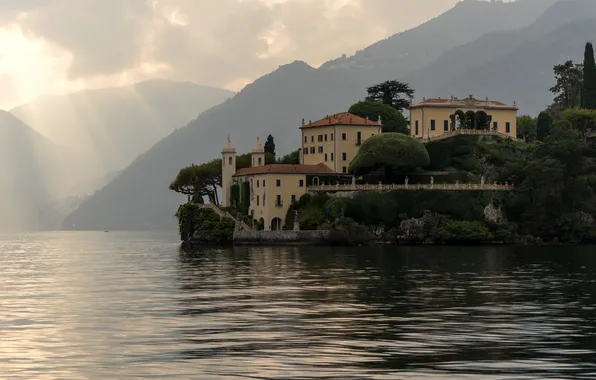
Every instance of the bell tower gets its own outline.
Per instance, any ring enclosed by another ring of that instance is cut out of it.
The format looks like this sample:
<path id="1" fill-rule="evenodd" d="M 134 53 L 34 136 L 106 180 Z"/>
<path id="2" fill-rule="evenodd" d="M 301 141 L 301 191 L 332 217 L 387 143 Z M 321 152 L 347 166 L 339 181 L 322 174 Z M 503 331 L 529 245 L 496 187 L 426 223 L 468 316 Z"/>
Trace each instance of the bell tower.
<path id="1" fill-rule="evenodd" d="M 264 149 L 261 143 L 259 138 L 258 137 L 255 145 L 251 153 L 251 167 L 255 167 L 264 166 L 265 164 L 265 154 Z"/>
<path id="2" fill-rule="evenodd" d="M 232 180 L 233 176 L 236 172 L 236 151 L 232 144 L 230 137 L 228 136 L 227 142 L 222 152 L 222 206 L 225 208 L 231 206 L 231 198 L 230 200 L 231 192 Z"/>

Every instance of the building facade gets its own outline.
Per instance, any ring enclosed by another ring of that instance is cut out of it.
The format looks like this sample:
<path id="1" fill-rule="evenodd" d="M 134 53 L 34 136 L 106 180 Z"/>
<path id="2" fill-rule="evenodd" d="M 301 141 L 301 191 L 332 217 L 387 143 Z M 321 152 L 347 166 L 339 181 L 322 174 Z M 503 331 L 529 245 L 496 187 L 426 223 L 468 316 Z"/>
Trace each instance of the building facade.
<path id="1" fill-rule="evenodd" d="M 347 174 L 350 163 L 356 155 L 360 146 L 367 139 L 382 132 L 382 126 L 380 122 L 373 121 L 348 113 L 341 113 L 329 116 L 318 121 L 305 123 L 304 119 L 300 128 L 302 133 L 301 163 L 305 165 L 314 165 L 323 164 L 337 173 Z"/>
<path id="2" fill-rule="evenodd" d="M 222 152 L 222 206 L 227 207 L 246 205 L 256 228 L 267 230 L 279 230 L 284 227 L 288 211 L 291 205 L 302 197 L 307 191 L 308 186 L 324 184 L 344 184 L 350 182 L 350 176 L 338 174 L 326 165 L 322 163 L 293 165 L 277 164 L 265 165 L 265 155 L 262 145 L 258 139 L 251 153 L 251 167 L 236 171 L 236 151 L 233 147 L 229 137 L 226 145 Z"/>
<path id="3" fill-rule="evenodd" d="M 422 139 L 428 139 L 452 131 L 459 129 L 492 130 L 513 138 L 517 138 L 517 113 L 518 109 L 515 103 L 511 105 L 489 100 L 478 100 L 471 96 L 465 99 L 452 98 L 425 98 L 422 102 L 412 105 L 410 109 L 410 136 Z"/>

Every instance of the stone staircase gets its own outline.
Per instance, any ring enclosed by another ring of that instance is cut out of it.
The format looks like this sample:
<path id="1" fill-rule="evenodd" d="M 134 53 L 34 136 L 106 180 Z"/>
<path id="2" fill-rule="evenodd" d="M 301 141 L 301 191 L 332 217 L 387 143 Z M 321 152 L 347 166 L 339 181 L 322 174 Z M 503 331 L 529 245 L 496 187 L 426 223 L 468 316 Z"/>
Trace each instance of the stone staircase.
<path id="1" fill-rule="evenodd" d="M 496 136 L 510 139 L 514 140 L 518 140 L 506 134 L 502 133 L 498 131 L 490 130 L 479 130 L 461 129 L 451 131 L 444 133 L 440 135 L 429 137 L 424 137 L 418 138 L 421 142 L 426 143 L 443 140 L 457 136 L 462 135 L 485 136 Z"/>
<path id="2" fill-rule="evenodd" d="M 244 222 L 236 219 L 228 212 L 223 210 L 214 204 L 209 203 L 207 204 L 200 204 L 199 207 L 203 209 L 209 209 L 213 211 L 217 214 L 222 218 L 227 218 L 232 220 L 236 223 L 240 225 L 241 229 L 249 231 L 250 231 L 254 230 Z"/>

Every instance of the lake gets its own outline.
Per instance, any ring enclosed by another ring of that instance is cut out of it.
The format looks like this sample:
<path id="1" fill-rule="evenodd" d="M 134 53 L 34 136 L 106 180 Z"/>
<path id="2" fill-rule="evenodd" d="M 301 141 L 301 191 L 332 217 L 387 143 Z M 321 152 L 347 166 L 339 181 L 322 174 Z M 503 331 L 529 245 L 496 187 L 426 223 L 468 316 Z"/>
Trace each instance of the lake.
<path id="1" fill-rule="evenodd" d="M 59 232 L 0 236 L 0 379 L 130 379 L 134 378 L 201 379 L 494 379 L 596 379 L 596 247 L 495 247 L 267 248 L 208 249 L 194 253 L 181 253 L 176 233 Z"/>

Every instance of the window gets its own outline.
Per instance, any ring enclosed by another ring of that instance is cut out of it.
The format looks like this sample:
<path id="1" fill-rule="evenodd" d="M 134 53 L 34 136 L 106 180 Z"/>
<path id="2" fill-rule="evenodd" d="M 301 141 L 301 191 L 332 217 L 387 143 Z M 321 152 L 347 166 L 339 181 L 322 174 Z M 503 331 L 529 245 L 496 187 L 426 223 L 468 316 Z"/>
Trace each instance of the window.
<path id="1" fill-rule="evenodd" d="M 419 133 L 419 122 L 417 119 L 415 122 L 415 135 L 418 135 Z"/>
<path id="2" fill-rule="evenodd" d="M 281 205 L 282 207 L 281 195 L 277 195 L 276 198 L 276 206 L 280 207 Z"/>
<path id="3" fill-rule="evenodd" d="M 342 171 L 344 174 L 347 173 L 347 168 L 345 165 L 343 168 L 342 166 Z"/>
<path id="4" fill-rule="evenodd" d="M 257 205 L 258 207 L 259 205 L 260 197 L 257 195 L 256 201 Z"/>
<path id="5" fill-rule="evenodd" d="M 330 135 L 330 140 L 333 141 L 334 141 L 334 135 L 332 132 Z"/>
<path id="6" fill-rule="evenodd" d="M 448 120 L 444 120 L 444 130 L 445 132 L 449 131 L 449 122 Z"/>
<path id="7" fill-rule="evenodd" d="M 307 143 L 308 141 L 307 136 L 304 136 L 304 143 Z"/>
<path id="8" fill-rule="evenodd" d="M 281 187 L 281 181 L 282 180 L 278 179 L 276 181 L 276 187 Z"/>
<path id="9" fill-rule="evenodd" d="M 319 147 L 318 148 L 318 153 L 321 154 L 324 152 L 324 148 L 321 146 Z"/>
<path id="10" fill-rule="evenodd" d="M 262 164 L 262 158 L 260 157 L 259 156 L 258 161 L 259 166 L 263 165 Z"/>
<path id="11" fill-rule="evenodd" d="M 347 140 L 347 134 L 346 133 L 342 133 L 342 140 L 345 140 L 343 141 Z"/>
<path id="12" fill-rule="evenodd" d="M 311 138 L 311 142 L 314 142 L 314 135 L 312 135 Z"/>
<path id="13" fill-rule="evenodd" d="M 300 179 L 302 180 L 299 180 L 299 187 L 304 187 L 304 180 Z"/>
<path id="14" fill-rule="evenodd" d="M 510 124 L 510 122 L 506 122 L 506 133 L 510 133 L 511 122 Z"/>
<path id="15" fill-rule="evenodd" d="M 342 160 L 345 161 L 347 160 L 347 154 L 348 153 L 344 152 L 342 154 Z"/>
<path id="16" fill-rule="evenodd" d="M 334 153 L 331 153 L 331 161 L 334 161 Z"/>
<path id="17" fill-rule="evenodd" d="M 357 139 L 356 143 L 357 145 L 361 145 L 362 141 L 362 133 L 363 132 L 359 131 L 357 133 Z"/>
<path id="18" fill-rule="evenodd" d="M 326 133 L 324 136 L 324 140 L 325 142 L 328 141 L 328 136 Z"/>
<path id="19" fill-rule="evenodd" d="M 260 181 L 258 179 L 256 182 L 256 187 L 259 188 Z"/>
<path id="20" fill-rule="evenodd" d="M 231 161 L 233 160 L 232 157 L 229 157 L 229 165 L 231 166 L 233 162 Z"/>
<path id="21" fill-rule="evenodd" d="M 295 203 L 297 201 L 296 196 L 297 195 L 291 195 L 292 204 L 293 203 Z"/>
<path id="22" fill-rule="evenodd" d="M 310 153 L 313 154 L 315 154 L 315 147 L 311 147 L 310 149 Z"/>
<path id="23" fill-rule="evenodd" d="M 328 155 L 326 152 L 324 158 L 325 162 L 329 161 L 328 160 Z"/>
<path id="24" fill-rule="evenodd" d="M 436 130 L 436 122 L 435 120 L 431 120 L 431 130 L 434 131 Z"/>
<path id="25" fill-rule="evenodd" d="M 497 131 L 498 129 L 498 122 L 494 121 L 496 122 L 493 122 L 493 130 Z"/>
<path id="26" fill-rule="evenodd" d="M 263 187 L 265 187 L 265 180 L 263 180 Z"/>
<path id="27" fill-rule="evenodd" d="M 303 154 L 307 155 L 309 151 L 308 148 L 303 148 Z"/>

